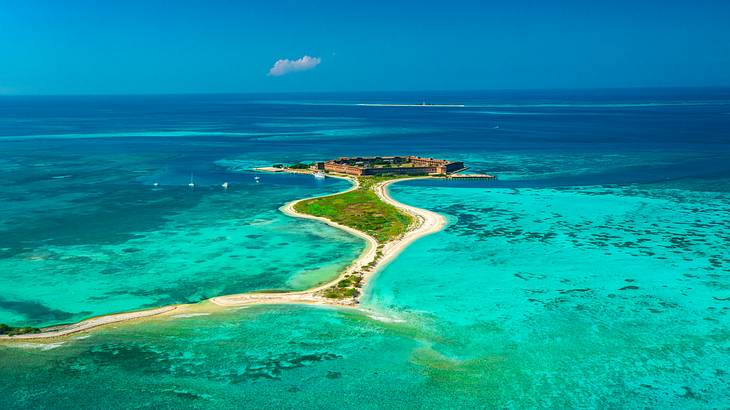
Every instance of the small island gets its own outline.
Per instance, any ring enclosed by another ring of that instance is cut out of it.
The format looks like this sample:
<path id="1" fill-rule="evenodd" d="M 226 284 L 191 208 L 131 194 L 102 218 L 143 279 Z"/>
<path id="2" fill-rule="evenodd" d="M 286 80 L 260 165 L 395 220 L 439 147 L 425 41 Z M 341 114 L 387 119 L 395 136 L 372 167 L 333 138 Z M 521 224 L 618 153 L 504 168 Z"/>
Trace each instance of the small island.
<path id="1" fill-rule="evenodd" d="M 348 190 L 336 194 L 296 200 L 282 206 L 281 211 L 294 217 L 318 220 L 362 238 L 367 245 L 359 256 L 335 278 L 314 288 L 302 291 L 262 291 L 214 297 L 202 303 L 173 305 L 138 311 L 119 313 L 92 318 L 73 324 L 49 327 L 45 329 L 0 327 L 0 339 L 45 339 L 62 337 L 108 324 L 185 312 L 262 304 L 306 304 L 357 307 L 364 287 L 373 276 L 409 245 L 419 238 L 440 231 L 446 222 L 444 217 L 434 212 L 400 203 L 389 196 L 387 186 L 398 181 L 422 178 L 454 178 L 465 168 L 462 162 L 412 156 L 393 156 L 389 157 L 344 157 L 323 162 L 299 163 L 289 166 L 280 164 L 256 170 L 271 172 L 287 172 L 313 175 L 318 178 L 329 177 L 346 179 L 353 184 Z"/>
<path id="2" fill-rule="evenodd" d="M 275 164 L 269 167 L 254 168 L 263 172 L 286 172 L 290 173 L 321 174 L 328 173 L 334 176 L 352 176 L 356 177 L 371 176 L 395 177 L 400 176 L 415 176 L 454 179 L 496 179 L 496 176 L 488 174 L 460 173 L 468 168 L 460 161 L 451 161 L 442 159 L 428 158 L 411 155 L 409 156 L 343 157 L 327 161 L 310 163 L 300 162 L 291 165 Z"/>
<path id="3" fill-rule="evenodd" d="M 278 293 L 273 295 L 255 294 L 257 298 L 282 299 L 291 301 L 290 296 L 298 300 L 306 296 L 308 303 L 323 303 L 345 305 L 358 305 L 361 291 L 368 279 L 412 242 L 423 236 L 440 230 L 446 222 L 442 216 L 433 212 L 399 203 L 388 195 L 387 188 L 391 183 L 408 179 L 436 177 L 450 178 L 465 169 L 463 162 L 411 156 L 345 157 L 311 164 L 298 163 L 286 168 L 280 165 L 259 170 L 279 172 L 310 173 L 348 179 L 353 182 L 353 188 L 337 194 L 294 201 L 282 208 L 284 212 L 293 216 L 319 220 L 363 238 L 369 245 L 358 259 L 335 280 L 316 288 L 303 292 Z M 234 304 L 230 297 L 213 298 L 214 303 Z"/>

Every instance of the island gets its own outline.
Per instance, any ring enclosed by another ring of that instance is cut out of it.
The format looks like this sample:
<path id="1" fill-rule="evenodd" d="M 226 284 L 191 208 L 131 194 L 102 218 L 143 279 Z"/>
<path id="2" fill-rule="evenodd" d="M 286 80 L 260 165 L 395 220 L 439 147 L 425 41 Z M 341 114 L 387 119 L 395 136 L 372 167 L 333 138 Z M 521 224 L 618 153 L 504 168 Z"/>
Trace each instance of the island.
<path id="1" fill-rule="evenodd" d="M 291 166 L 277 165 L 258 169 L 258 171 L 304 173 L 320 178 L 325 176 L 345 179 L 353 183 L 350 188 L 340 193 L 296 200 L 282 206 L 281 211 L 294 217 L 318 220 L 362 238 L 367 245 L 359 256 L 335 278 L 311 289 L 300 291 L 258 291 L 239 294 L 218 296 L 199 303 L 165 306 L 152 309 L 106 315 L 71 324 L 40 329 L 30 328 L 4 328 L 0 339 L 45 339 L 62 337 L 112 323 L 174 314 L 187 314 L 230 307 L 263 304 L 301 304 L 328 305 L 350 308 L 358 308 L 363 289 L 376 273 L 391 261 L 405 248 L 419 238 L 440 231 L 447 224 L 443 216 L 431 211 L 403 204 L 390 197 L 387 189 L 393 182 L 422 178 L 452 178 L 465 168 L 462 162 L 412 156 L 344 157 L 310 164 L 298 163 Z"/>
<path id="2" fill-rule="evenodd" d="M 388 195 L 388 186 L 394 182 L 422 178 L 448 178 L 465 169 L 463 162 L 407 155 L 401 156 L 346 157 L 309 164 L 298 163 L 289 167 L 277 166 L 258 169 L 262 171 L 305 173 L 348 179 L 353 185 L 349 190 L 336 194 L 293 201 L 280 209 L 291 216 L 318 220 L 362 238 L 367 242 L 366 248 L 355 261 L 335 279 L 313 289 L 291 292 L 255 292 L 211 298 L 212 303 L 224 306 L 235 306 L 266 303 L 300 303 L 351 306 L 358 305 L 363 288 L 373 276 L 411 243 L 421 237 L 441 230 L 445 223 L 443 216 L 431 211 L 402 204 Z"/>

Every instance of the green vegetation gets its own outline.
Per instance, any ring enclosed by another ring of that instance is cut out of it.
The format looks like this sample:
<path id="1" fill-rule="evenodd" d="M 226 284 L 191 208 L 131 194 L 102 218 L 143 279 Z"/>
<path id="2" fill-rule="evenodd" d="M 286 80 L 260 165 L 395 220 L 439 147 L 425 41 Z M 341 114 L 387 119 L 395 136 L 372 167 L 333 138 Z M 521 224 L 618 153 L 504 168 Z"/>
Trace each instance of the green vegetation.
<path id="1" fill-rule="evenodd" d="M 315 198 L 299 202 L 295 206 L 296 212 L 322 217 L 366 233 L 372 236 L 381 244 L 392 240 L 404 234 L 413 221 L 411 216 L 400 211 L 393 206 L 385 203 L 379 199 L 373 189 L 376 184 L 392 179 L 393 177 L 369 176 L 358 178 L 360 185 L 356 190 L 340 194 L 319 198 Z"/>
<path id="2" fill-rule="evenodd" d="M 335 285 L 329 288 L 324 292 L 324 296 L 328 298 L 340 299 L 359 296 L 358 288 L 362 279 L 358 273 L 354 275 L 350 275 L 340 281 Z"/>
<path id="3" fill-rule="evenodd" d="M 337 299 L 341 299 L 355 297 L 359 296 L 359 291 L 354 288 L 341 288 L 334 287 L 327 289 L 324 294 L 325 298 Z"/>
<path id="4" fill-rule="evenodd" d="M 39 333 L 40 329 L 32 327 L 12 327 L 5 324 L 0 324 L 0 335 L 7 335 L 11 336 L 23 334 L 34 333 Z"/>
<path id="5" fill-rule="evenodd" d="M 308 168 L 312 165 L 311 164 L 303 163 L 297 163 L 289 166 L 288 167 L 288 168 L 293 169 L 310 169 Z"/>

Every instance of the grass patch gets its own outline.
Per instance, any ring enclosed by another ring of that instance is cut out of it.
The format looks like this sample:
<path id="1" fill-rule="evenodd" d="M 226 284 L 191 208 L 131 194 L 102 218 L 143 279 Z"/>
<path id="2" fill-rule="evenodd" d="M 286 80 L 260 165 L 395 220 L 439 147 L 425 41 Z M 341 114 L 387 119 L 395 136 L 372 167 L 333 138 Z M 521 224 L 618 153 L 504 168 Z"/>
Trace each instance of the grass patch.
<path id="1" fill-rule="evenodd" d="M 324 294 L 326 298 L 334 299 L 338 299 L 353 298 L 359 296 L 359 291 L 354 288 L 346 288 L 332 287 L 334 288 L 327 289 Z"/>
<path id="2" fill-rule="evenodd" d="M 343 225 L 353 228 L 371 235 L 380 243 L 386 243 L 404 234 L 413 221 L 412 217 L 400 211 L 393 206 L 385 203 L 378 198 L 373 189 L 376 184 L 395 178 L 391 177 L 358 177 L 360 187 L 354 191 L 321 198 L 315 198 L 299 202 L 294 207 L 297 212 L 325 218 Z"/>

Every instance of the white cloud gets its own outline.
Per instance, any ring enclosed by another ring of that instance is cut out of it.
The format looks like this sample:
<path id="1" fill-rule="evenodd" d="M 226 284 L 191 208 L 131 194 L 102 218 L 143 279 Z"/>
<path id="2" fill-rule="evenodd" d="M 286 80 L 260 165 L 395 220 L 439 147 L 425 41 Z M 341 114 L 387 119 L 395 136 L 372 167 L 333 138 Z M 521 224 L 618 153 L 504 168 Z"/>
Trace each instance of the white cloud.
<path id="1" fill-rule="evenodd" d="M 311 70 L 321 63 L 321 59 L 317 57 L 313 57 L 306 55 L 296 60 L 280 59 L 276 61 L 269 71 L 268 76 L 280 76 L 294 72 Z"/>

